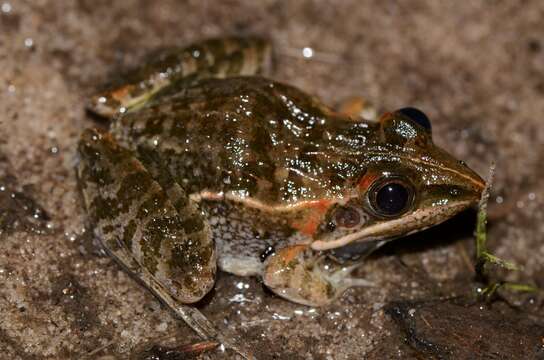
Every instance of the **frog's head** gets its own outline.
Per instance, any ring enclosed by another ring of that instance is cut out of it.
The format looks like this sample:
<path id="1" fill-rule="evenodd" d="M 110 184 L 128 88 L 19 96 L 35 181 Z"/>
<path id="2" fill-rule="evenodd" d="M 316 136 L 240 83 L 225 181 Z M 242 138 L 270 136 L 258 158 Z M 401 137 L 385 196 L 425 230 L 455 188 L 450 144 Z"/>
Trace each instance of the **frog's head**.
<path id="1" fill-rule="evenodd" d="M 466 165 L 435 145 L 432 140 L 430 121 L 418 109 L 406 108 L 395 112 L 384 114 L 380 120 L 378 138 L 364 154 L 365 172 L 349 190 L 351 194 L 342 199 L 334 202 L 329 206 L 313 236 L 312 248 L 316 250 L 342 249 L 355 254 L 367 252 L 370 244 L 375 244 L 422 230 L 442 222 L 463 210 L 477 203 L 485 184 L 481 178 Z"/>

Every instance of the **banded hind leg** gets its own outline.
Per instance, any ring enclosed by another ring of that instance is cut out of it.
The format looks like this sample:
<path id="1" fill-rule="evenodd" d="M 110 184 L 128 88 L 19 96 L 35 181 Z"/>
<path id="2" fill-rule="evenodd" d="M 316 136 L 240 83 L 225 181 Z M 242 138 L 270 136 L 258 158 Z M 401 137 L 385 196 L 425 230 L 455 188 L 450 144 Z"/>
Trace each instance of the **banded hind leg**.
<path id="1" fill-rule="evenodd" d="M 180 48 L 174 48 L 163 51 L 149 63 L 135 69 L 124 76 L 121 84 L 112 86 L 92 98 L 88 107 L 92 112 L 107 118 L 111 118 L 118 114 L 133 110 L 142 106 L 156 94 L 163 91 L 171 84 L 178 81 L 193 81 L 204 78 L 215 77 L 221 78 L 240 75 L 253 75 L 266 73 L 270 71 L 272 61 L 271 46 L 267 40 L 255 37 L 231 37 L 225 38 L 212 39 Z"/>
<path id="2" fill-rule="evenodd" d="M 131 151 L 119 146 L 109 134 L 103 134 L 93 130 L 86 130 L 83 134 L 78 148 L 81 158 L 78 168 L 78 175 L 82 190 L 85 205 L 105 248 L 126 267 L 133 272 L 140 273 L 144 272 L 153 278 L 176 299 L 184 303 L 192 303 L 198 301 L 213 287 L 216 269 L 216 255 L 211 233 L 206 221 L 196 205 L 178 188 L 178 198 L 185 198 L 184 203 L 179 199 L 176 207 L 163 189 Z"/>
<path id="3" fill-rule="evenodd" d="M 118 146 L 109 134 L 103 134 L 93 130 L 85 130 L 77 147 L 81 158 L 76 169 L 85 205 L 95 227 L 95 231 L 106 250 L 114 259 L 172 309 L 203 338 L 222 340 L 221 336 L 207 319 L 196 309 L 183 304 L 198 301 L 213 287 L 216 269 L 216 254 L 210 231 L 200 212 L 188 199 L 184 202 L 179 200 L 175 207 L 162 188 L 130 151 Z M 182 189 L 177 195 L 182 196 Z"/>

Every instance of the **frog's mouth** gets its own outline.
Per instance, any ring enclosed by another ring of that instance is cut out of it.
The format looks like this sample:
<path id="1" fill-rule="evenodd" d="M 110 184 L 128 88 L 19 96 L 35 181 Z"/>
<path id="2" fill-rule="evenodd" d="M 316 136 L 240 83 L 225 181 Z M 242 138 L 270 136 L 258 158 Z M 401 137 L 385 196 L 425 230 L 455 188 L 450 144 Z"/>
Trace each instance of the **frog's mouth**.
<path id="1" fill-rule="evenodd" d="M 324 251 L 339 248 L 351 244 L 363 242 L 364 243 L 381 240 L 389 240 L 421 231 L 433 226 L 439 224 L 472 205 L 473 201 L 467 200 L 451 202 L 446 205 L 438 205 L 433 207 L 416 210 L 396 219 L 392 219 L 375 223 L 358 231 L 330 241 L 324 240 L 318 240 L 311 243 L 311 249 L 318 251 Z"/>

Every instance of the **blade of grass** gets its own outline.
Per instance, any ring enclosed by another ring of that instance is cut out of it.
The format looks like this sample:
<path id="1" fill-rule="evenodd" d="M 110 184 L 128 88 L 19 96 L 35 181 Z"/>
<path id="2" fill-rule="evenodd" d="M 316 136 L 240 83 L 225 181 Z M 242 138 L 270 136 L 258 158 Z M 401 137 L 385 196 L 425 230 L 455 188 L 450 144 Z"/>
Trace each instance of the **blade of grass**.
<path id="1" fill-rule="evenodd" d="M 518 271 L 519 267 L 513 263 L 502 259 L 490 253 L 487 249 L 487 206 L 494 177 L 495 165 L 493 162 L 490 166 L 488 178 L 486 185 L 483 191 L 479 202 L 475 234 L 476 250 L 476 261 L 475 268 L 476 278 L 487 285 L 482 289 L 481 294 L 488 302 L 498 290 L 502 288 L 520 292 L 533 292 L 541 290 L 532 285 L 499 281 L 490 283 L 485 273 L 485 264 L 491 264 L 496 265 L 511 271 Z"/>
<path id="2" fill-rule="evenodd" d="M 481 259 L 483 253 L 487 251 L 486 245 L 487 239 L 487 206 L 494 177 L 495 167 L 494 161 L 490 166 L 488 178 L 486 182 L 486 185 L 483 191 L 479 202 L 478 209 L 476 231 L 475 235 L 476 239 L 476 252 L 477 262 Z"/>

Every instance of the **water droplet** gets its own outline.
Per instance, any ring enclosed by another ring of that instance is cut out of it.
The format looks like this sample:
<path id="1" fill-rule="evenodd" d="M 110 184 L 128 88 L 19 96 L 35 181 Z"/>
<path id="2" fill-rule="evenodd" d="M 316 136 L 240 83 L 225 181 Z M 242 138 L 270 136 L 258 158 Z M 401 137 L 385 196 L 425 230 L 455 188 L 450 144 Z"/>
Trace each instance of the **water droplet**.
<path id="1" fill-rule="evenodd" d="M 313 49 L 309 47 L 304 47 L 302 51 L 303 57 L 305 58 L 309 58 L 313 57 L 314 53 Z"/>
<path id="2" fill-rule="evenodd" d="M 26 38 L 24 41 L 24 43 L 25 47 L 30 48 L 34 46 L 34 42 L 32 38 Z"/>
<path id="3" fill-rule="evenodd" d="M 236 284 L 236 288 L 240 289 L 240 290 L 249 288 L 249 284 L 247 284 L 243 282 L 239 282 Z"/>
<path id="4" fill-rule="evenodd" d="M 1 5 L 1 11 L 4 13 L 10 13 L 12 10 L 12 5 L 6 2 Z"/>

